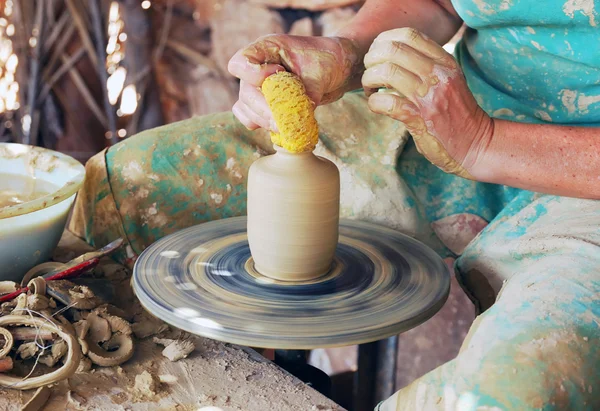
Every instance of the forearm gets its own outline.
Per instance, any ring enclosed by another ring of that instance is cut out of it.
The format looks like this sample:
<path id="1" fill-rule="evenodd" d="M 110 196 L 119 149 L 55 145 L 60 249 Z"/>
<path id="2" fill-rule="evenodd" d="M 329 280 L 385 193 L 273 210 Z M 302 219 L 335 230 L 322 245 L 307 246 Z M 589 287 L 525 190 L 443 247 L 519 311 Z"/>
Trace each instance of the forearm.
<path id="1" fill-rule="evenodd" d="M 449 41 L 461 26 L 462 22 L 448 1 L 422 0 L 367 0 L 350 24 L 337 33 L 338 36 L 352 39 L 357 43 L 363 56 L 367 52 L 374 39 L 382 32 L 397 28 L 408 27 L 416 29 L 425 34 L 442 45 Z M 447 5 L 442 7 L 441 3 Z"/>
<path id="2" fill-rule="evenodd" d="M 361 61 L 376 37 L 383 32 L 393 29 L 407 27 L 414 28 L 425 34 L 441 45 L 447 43 L 462 25 L 462 21 L 452 6 L 449 0 L 367 0 L 350 24 L 338 32 L 336 36 L 350 39 L 355 43 L 359 57 Z M 348 85 L 348 91 L 361 88 L 360 79 L 362 72 L 355 74 Z"/>
<path id="3" fill-rule="evenodd" d="M 480 181 L 511 186 L 542 193 L 572 197 L 595 199 L 600 199 L 600 128 L 596 128 L 530 124 L 519 123 L 495 119 L 492 137 L 484 146 L 478 148 L 466 158 L 465 164 L 473 176 Z"/>

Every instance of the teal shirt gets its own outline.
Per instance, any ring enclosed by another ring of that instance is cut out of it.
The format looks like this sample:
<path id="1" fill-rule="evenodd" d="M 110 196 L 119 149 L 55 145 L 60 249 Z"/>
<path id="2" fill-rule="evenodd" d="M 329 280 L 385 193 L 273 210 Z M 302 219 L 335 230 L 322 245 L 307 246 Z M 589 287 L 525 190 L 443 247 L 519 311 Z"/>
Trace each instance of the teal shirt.
<path id="1" fill-rule="evenodd" d="M 469 28 L 456 48 L 456 56 L 463 69 L 470 88 L 482 108 L 493 117 L 520 122 L 568 124 L 587 126 L 600 126 L 600 0 L 452 0 L 454 7 Z"/>

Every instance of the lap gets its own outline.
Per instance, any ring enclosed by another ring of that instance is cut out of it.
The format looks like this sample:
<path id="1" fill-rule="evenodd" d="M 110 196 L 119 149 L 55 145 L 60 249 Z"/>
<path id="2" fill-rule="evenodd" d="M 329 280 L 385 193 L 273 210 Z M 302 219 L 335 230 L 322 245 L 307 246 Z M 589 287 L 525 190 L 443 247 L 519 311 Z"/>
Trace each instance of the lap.
<path id="1" fill-rule="evenodd" d="M 600 406 L 598 394 L 592 391 L 599 385 L 600 350 L 594 342 L 600 333 L 600 202 L 552 196 L 540 196 L 517 212 L 507 212 L 499 216 L 467 249 L 457 263 L 459 273 L 468 273 L 475 270 L 488 279 L 497 300 L 475 323 L 465 341 L 457 359 L 456 372 L 466 372 L 469 376 L 465 379 L 476 386 L 476 394 L 488 399 L 486 405 L 497 403 L 508 409 L 563 409 L 593 410 Z"/>
<path id="2" fill-rule="evenodd" d="M 128 253 L 118 256 L 123 263 L 132 262 L 141 251 L 163 236 L 180 229 L 212 220 L 246 214 L 246 173 L 254 160 L 272 151 L 269 136 L 264 130 L 248 131 L 229 113 L 221 113 L 187 120 L 146 131 L 125 140 L 92 158 L 86 166 L 87 176 L 86 182 L 77 200 L 70 229 L 93 245 L 101 246 L 119 236 L 126 239 Z M 476 183 L 443 173 L 418 154 L 403 125 L 395 120 L 370 112 L 363 93 L 349 93 L 339 101 L 316 109 L 320 128 L 320 143 L 315 152 L 338 164 L 341 176 L 341 216 L 345 218 L 365 220 L 395 228 L 424 242 L 446 258 L 463 248 L 448 244 L 448 240 L 464 244 L 504 206 L 513 194 L 502 187 Z M 465 229 L 459 236 L 455 232 L 457 227 Z"/>
<path id="3" fill-rule="evenodd" d="M 504 285 L 510 280 L 514 283 L 528 283 L 539 277 L 551 278 L 559 282 L 588 280 L 588 288 L 600 281 L 600 201 L 598 201 L 524 193 L 517 198 L 496 217 L 465 250 L 457 262 L 456 266 L 459 279 L 478 304 L 483 312 L 495 301 Z"/>
<path id="4" fill-rule="evenodd" d="M 600 350 L 594 342 L 600 333 L 600 201 L 532 195 L 529 203 L 514 203 L 500 214 L 467 248 L 457 262 L 458 276 L 463 281 L 476 274 L 482 278 L 468 280 L 466 286 L 486 283 L 495 301 L 480 307 L 484 312 L 475 320 L 457 358 L 431 372 L 396 394 L 382 405 L 382 410 L 427 409 L 445 409 L 446 404 L 455 407 L 462 401 L 477 407 L 497 407 L 502 410 L 565 409 L 592 410 L 600 408 L 600 398 L 595 391 L 600 381 Z M 482 287 L 468 290 L 477 298 L 482 298 Z"/>

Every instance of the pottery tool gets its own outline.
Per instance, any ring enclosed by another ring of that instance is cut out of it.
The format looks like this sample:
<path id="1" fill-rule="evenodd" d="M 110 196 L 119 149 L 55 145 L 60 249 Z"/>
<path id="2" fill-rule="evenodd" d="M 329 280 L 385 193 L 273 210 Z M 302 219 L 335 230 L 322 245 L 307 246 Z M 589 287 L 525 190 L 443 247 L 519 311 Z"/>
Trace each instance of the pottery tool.
<path id="1" fill-rule="evenodd" d="M 377 340 L 406 331 L 427 320 L 441 308 L 449 293 L 450 277 L 447 267 L 435 253 L 420 242 L 387 228 L 364 222 L 341 220 L 339 240 L 331 270 L 322 277 L 312 280 L 295 282 L 274 280 L 255 271 L 247 239 L 246 216 L 215 221 L 188 228 L 163 238 L 145 250 L 136 261 L 133 276 L 133 288 L 141 303 L 149 312 L 168 323 L 194 334 L 241 345 L 266 348 L 301 349 L 358 344 Z"/>
<path id="2" fill-rule="evenodd" d="M 248 179 L 248 216 L 218 220 L 182 230 L 161 239 L 142 252 L 134 266 L 132 284 L 141 304 L 153 315 L 179 328 L 195 334 L 227 342 L 260 348 L 300 349 L 361 344 L 383 339 L 415 327 L 431 317 L 442 307 L 449 293 L 450 277 L 448 269 L 440 257 L 422 243 L 391 229 L 360 221 L 339 220 L 339 172 L 333 163 L 312 153 L 319 139 L 313 107 L 300 80 L 291 73 L 277 73 L 266 80 L 262 90 L 272 110 L 280 132 L 271 134 L 277 153 L 253 162 Z"/>
<path id="3" fill-rule="evenodd" d="M 26 285 L 32 279 L 38 276 L 42 277 L 47 281 L 70 279 L 76 277 L 93 268 L 98 264 L 101 258 L 110 254 L 119 248 L 123 243 L 123 239 L 118 239 L 97 250 L 86 253 L 64 264 L 51 262 L 41 264 L 31 269 L 24 277 L 22 281 L 22 287 L 14 292 L 0 296 L 0 303 L 10 301 L 19 295 L 28 292 L 30 288 Z M 53 290 L 49 287 L 48 294 L 65 304 L 69 303 L 63 299 L 60 294 L 53 294 Z"/>

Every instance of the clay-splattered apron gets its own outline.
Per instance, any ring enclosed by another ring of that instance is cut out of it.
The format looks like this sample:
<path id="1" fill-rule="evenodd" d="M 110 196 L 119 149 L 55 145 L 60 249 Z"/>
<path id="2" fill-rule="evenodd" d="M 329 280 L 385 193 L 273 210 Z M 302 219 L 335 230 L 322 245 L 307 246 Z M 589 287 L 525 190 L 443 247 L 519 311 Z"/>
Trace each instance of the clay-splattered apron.
<path id="1" fill-rule="evenodd" d="M 443 173 L 420 156 L 400 123 L 369 112 L 363 94 L 351 92 L 340 101 L 317 110 L 321 133 L 317 153 L 331 159 L 340 167 L 342 186 L 341 215 L 389 225 L 425 242 L 443 256 L 458 256 L 457 274 L 470 297 L 483 313 L 476 319 L 458 357 L 421 378 L 380 405 L 380 410 L 459 410 L 599 409 L 600 365 L 600 202 L 547 196 L 501 186 L 477 183 Z M 93 245 L 103 245 L 121 235 L 128 245 L 117 258 L 130 265 L 143 249 L 166 234 L 205 221 L 245 214 L 245 182 L 248 169 L 253 160 L 273 150 L 264 131 L 249 132 L 228 113 L 193 119 L 143 132 L 94 157 L 87 165 L 88 179 L 77 201 L 70 228 Z M 600 33 L 595 25 L 598 17 L 594 1 L 546 1 L 542 7 L 534 0 L 462 0 L 455 5 L 463 18 L 480 32 L 469 31 L 457 54 L 479 103 L 491 115 L 515 121 L 600 124 L 600 55 L 592 45 L 600 45 Z M 471 241 L 489 221 L 489 225 Z"/>

